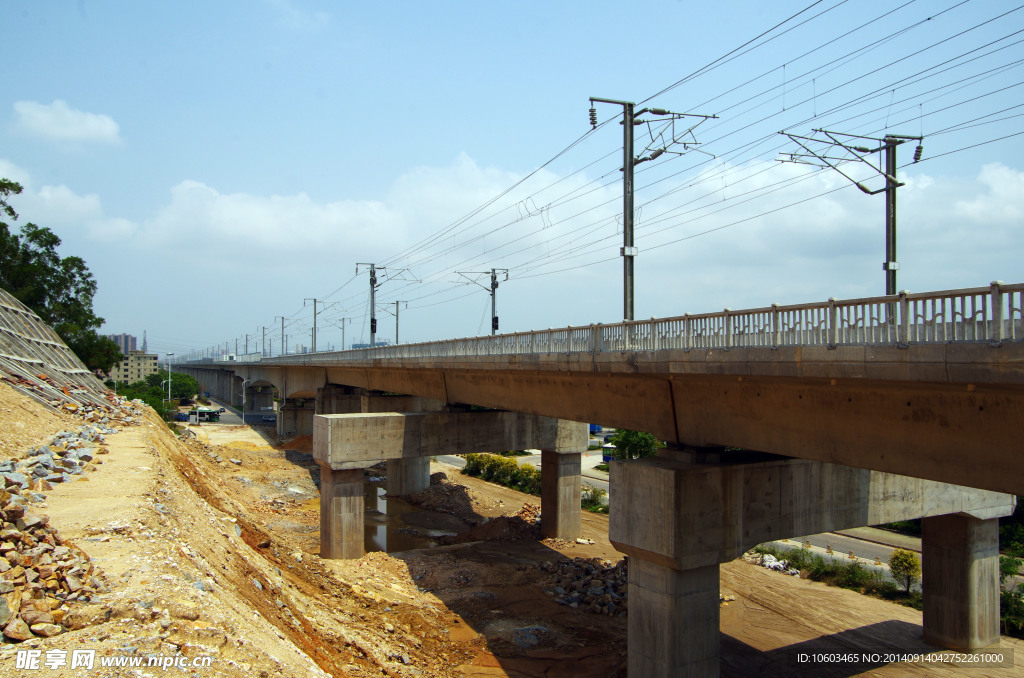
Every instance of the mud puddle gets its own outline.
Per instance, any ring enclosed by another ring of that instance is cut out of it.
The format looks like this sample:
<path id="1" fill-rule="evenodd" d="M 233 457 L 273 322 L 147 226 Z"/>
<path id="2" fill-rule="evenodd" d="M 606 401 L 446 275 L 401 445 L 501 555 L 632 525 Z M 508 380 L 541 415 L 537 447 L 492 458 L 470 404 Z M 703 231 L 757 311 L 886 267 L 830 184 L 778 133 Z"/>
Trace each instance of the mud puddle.
<path id="1" fill-rule="evenodd" d="M 364 547 L 367 552 L 378 551 L 393 553 L 433 547 L 438 545 L 438 538 L 453 537 L 469 528 L 468 524 L 457 516 L 426 511 L 413 506 L 402 500 L 387 496 L 384 487 L 376 483 L 365 483 Z"/>

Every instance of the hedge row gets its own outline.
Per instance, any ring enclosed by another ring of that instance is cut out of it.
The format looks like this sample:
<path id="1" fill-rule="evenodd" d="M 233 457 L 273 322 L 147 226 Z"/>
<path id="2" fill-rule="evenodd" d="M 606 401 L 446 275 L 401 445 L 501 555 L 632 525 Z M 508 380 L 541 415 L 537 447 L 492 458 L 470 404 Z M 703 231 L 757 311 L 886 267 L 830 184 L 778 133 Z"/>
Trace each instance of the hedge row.
<path id="1" fill-rule="evenodd" d="M 514 458 L 505 457 L 483 453 L 479 454 L 471 453 L 465 455 L 466 465 L 462 470 L 463 474 L 481 478 L 485 480 L 506 486 L 528 494 L 539 496 L 541 492 L 541 474 L 539 470 L 529 464 L 520 466 Z"/>

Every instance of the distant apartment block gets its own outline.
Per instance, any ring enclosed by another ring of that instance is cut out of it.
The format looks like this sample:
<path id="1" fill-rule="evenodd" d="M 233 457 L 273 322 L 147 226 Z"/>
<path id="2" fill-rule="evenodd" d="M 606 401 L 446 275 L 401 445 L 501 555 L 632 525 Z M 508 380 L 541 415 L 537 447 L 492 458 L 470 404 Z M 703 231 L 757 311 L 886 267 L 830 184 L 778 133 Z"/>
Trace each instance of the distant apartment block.
<path id="1" fill-rule="evenodd" d="M 131 352 L 137 350 L 137 340 L 135 336 L 121 333 L 123 334 L 110 335 L 106 335 L 117 344 L 122 354 L 127 355 Z"/>
<path id="2" fill-rule="evenodd" d="M 157 373 L 158 369 L 157 355 L 132 350 L 127 353 L 122 361 L 113 367 L 110 373 L 110 379 L 120 383 L 133 383 L 144 380 L 149 375 Z"/>

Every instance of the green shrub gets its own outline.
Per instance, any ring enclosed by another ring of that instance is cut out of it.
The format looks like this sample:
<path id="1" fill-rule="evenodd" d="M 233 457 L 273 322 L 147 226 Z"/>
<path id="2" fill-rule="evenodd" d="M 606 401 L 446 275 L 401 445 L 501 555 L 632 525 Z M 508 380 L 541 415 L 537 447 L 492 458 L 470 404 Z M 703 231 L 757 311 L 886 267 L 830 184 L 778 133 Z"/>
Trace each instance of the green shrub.
<path id="1" fill-rule="evenodd" d="M 607 495 L 607 491 L 603 489 L 584 483 L 581 488 L 581 507 L 585 510 L 596 513 L 608 514 L 608 507 L 605 503 L 604 499 Z"/>

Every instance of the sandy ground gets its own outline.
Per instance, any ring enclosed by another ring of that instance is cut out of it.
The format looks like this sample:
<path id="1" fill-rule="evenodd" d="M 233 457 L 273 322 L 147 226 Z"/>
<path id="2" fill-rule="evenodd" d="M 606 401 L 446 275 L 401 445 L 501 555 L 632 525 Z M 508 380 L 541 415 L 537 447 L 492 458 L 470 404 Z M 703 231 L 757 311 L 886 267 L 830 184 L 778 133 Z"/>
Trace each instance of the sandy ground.
<path id="1" fill-rule="evenodd" d="M 111 676 L 174 675 L 203 676 L 625 676 L 626 621 L 556 604 L 541 588 L 547 583 L 537 564 L 568 557 L 620 559 L 607 540 L 607 517 L 584 514 L 583 532 L 593 545 L 529 539 L 476 542 L 394 553 L 370 553 L 359 561 L 322 561 L 318 556 L 318 472 L 306 437 L 280 443 L 265 430 L 203 424 L 192 442 L 179 442 L 162 423 L 152 420 L 110 436 L 97 473 L 49 492 L 43 510 L 63 537 L 75 540 L 105 573 L 111 590 L 84 610 L 94 623 L 56 637 L 0 646 L 0 676 L 52 675 Z M 897 605 L 771 572 L 738 560 L 722 566 L 722 592 L 737 597 L 722 608 L 722 675 L 891 676 L 1016 676 L 1021 670 L 934 664 L 797 665 L 798 651 L 929 651 L 920 641 L 921 613 Z M 448 534 L 539 500 L 437 467 L 462 485 L 445 496 L 458 518 L 405 507 L 401 517 L 412 529 L 439 525 Z M 212 658 L 208 668 L 146 668 L 42 669 L 32 673 L 16 667 L 18 649 L 93 649 L 102 657 Z M 0 388 L 0 416 L 20 417 L 27 407 L 32 425 L 3 435 L 8 447 L 44 443 L 46 436 L 76 425 L 19 402 L 9 389 Z M 516 628 L 545 627 L 539 643 L 527 648 L 516 642 Z M 1022 642 L 1003 640 L 1002 649 L 1024 657 Z"/>

